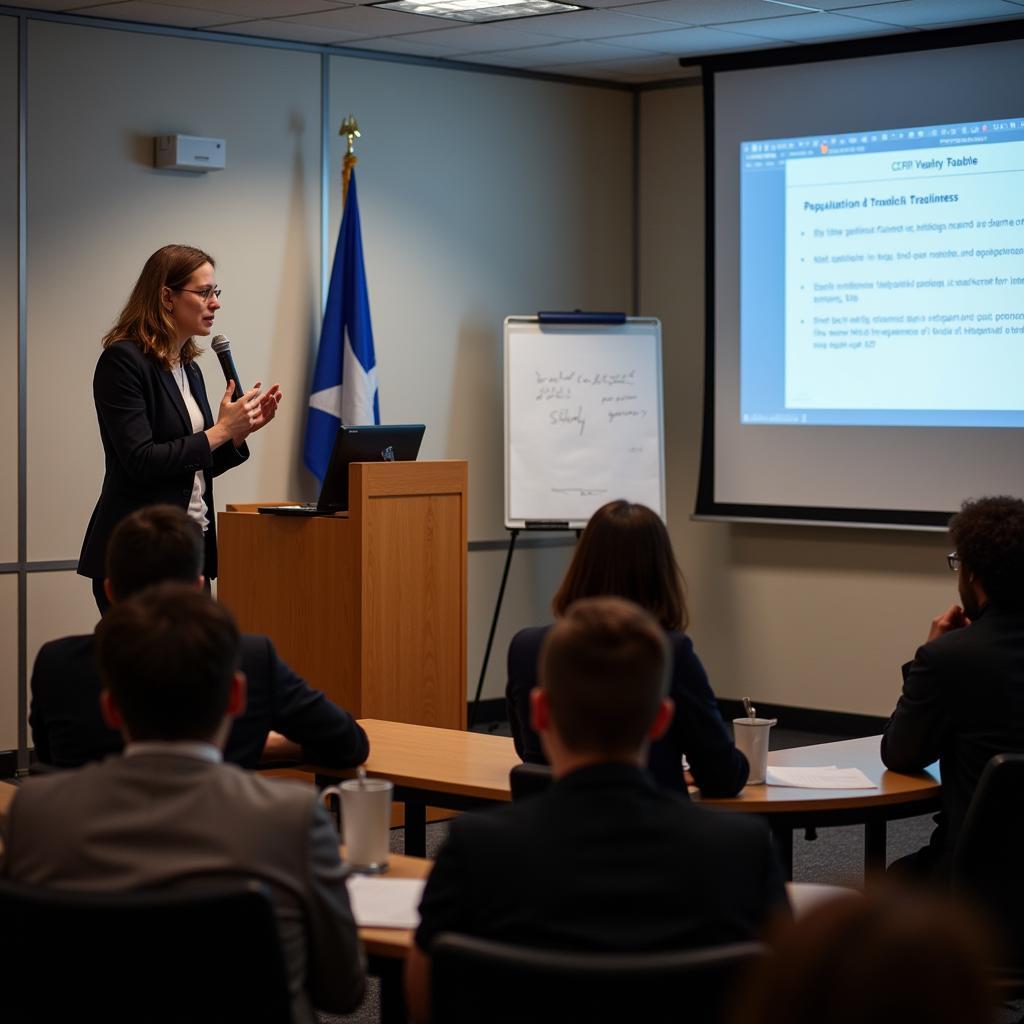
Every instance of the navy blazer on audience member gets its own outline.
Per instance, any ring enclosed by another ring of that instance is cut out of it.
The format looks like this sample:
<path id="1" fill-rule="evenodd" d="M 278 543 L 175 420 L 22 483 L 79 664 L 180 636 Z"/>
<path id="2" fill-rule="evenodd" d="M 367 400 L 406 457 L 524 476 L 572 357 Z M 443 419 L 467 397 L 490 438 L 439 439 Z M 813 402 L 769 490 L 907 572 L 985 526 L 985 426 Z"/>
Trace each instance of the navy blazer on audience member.
<path id="1" fill-rule="evenodd" d="M 669 695 L 676 705 L 674 718 L 666 735 L 651 746 L 648 765 L 649 771 L 662 786 L 686 794 L 681 759 L 685 753 L 695 784 L 708 796 L 733 796 L 744 787 L 749 773 L 747 759 L 735 747 L 722 718 L 705 672 L 689 637 L 674 631 L 667 634 L 673 658 Z M 537 735 L 530 725 L 529 693 L 537 684 L 537 668 L 540 649 L 550 626 L 524 629 L 513 638 L 508 651 L 508 679 L 506 693 L 509 719 L 517 753 L 526 762 L 544 764 L 546 760 Z"/>
<path id="2" fill-rule="evenodd" d="M 919 647 L 913 661 L 903 666 L 903 690 L 896 707 L 882 734 L 881 759 L 889 769 L 902 772 L 920 771 L 938 759 L 941 767 L 943 816 L 931 842 L 937 873 L 944 874 L 982 771 L 990 759 L 998 753 L 1024 753 L 1024 608 L 1000 607 L 989 602 L 970 625 L 951 631 Z"/>
<path id="3" fill-rule="evenodd" d="M 225 760 L 249 769 L 258 766 L 268 732 L 274 730 L 301 745 L 304 759 L 332 767 L 350 767 L 364 762 L 369 753 L 368 737 L 351 716 L 305 682 L 278 657 L 269 637 L 244 634 L 241 639 L 241 669 L 247 677 L 247 700 L 244 712 L 234 720 L 224 752 Z M 30 722 L 34 747 L 39 761 L 62 768 L 77 767 L 123 749 L 122 736 L 104 723 L 99 704 L 100 680 L 95 661 L 95 635 L 65 637 L 45 644 L 39 652 L 32 672 Z"/>
<path id="4" fill-rule="evenodd" d="M 784 881 L 765 822 L 753 816 L 728 814 L 701 807 L 657 786 L 645 772 L 627 764 L 605 763 L 581 768 L 559 779 L 545 793 L 499 808 L 453 818 L 447 840 L 440 850 L 423 895 L 416 943 L 427 953 L 435 936 L 445 930 L 536 948 L 587 951 L 636 951 L 679 950 L 752 939 L 774 912 L 789 910 Z M 679 994 L 685 1010 L 685 992 Z"/>

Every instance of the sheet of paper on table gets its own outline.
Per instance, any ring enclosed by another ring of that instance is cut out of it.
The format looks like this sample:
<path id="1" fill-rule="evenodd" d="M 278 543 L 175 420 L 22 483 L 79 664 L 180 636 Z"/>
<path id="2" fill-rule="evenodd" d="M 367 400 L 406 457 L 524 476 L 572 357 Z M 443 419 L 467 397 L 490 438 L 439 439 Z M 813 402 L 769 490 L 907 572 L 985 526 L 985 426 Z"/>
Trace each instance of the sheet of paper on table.
<path id="1" fill-rule="evenodd" d="M 840 768 L 832 764 L 831 766 L 797 767 L 768 767 L 766 781 L 768 785 L 815 789 L 874 789 L 879 788 L 859 768 Z"/>
<path id="2" fill-rule="evenodd" d="M 377 927 L 411 929 L 417 927 L 419 920 L 418 908 L 425 883 L 424 879 L 391 878 L 359 875 L 350 875 L 347 880 L 348 892 L 356 924 L 360 927 Z"/>

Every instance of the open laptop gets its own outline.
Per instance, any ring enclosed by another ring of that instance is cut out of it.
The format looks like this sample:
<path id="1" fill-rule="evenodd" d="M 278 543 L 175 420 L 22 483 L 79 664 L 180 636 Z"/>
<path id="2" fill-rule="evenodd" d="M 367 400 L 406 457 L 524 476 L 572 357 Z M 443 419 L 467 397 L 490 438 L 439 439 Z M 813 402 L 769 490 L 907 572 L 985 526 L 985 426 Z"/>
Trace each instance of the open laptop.
<path id="1" fill-rule="evenodd" d="M 416 461 L 426 426 L 422 424 L 397 425 L 341 426 L 336 435 L 328 467 L 324 477 L 319 498 L 315 504 L 309 503 L 258 507 L 258 512 L 265 514 L 310 516 L 315 515 L 331 515 L 348 511 L 349 467 L 351 463 L 386 461 Z"/>

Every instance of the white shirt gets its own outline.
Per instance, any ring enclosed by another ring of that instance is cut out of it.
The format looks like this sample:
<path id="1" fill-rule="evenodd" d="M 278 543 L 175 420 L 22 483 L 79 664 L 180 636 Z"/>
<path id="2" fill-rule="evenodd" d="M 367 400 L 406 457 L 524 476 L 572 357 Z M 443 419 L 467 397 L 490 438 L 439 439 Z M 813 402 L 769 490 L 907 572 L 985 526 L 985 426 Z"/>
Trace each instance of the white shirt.
<path id="1" fill-rule="evenodd" d="M 140 741 L 128 743 L 123 752 L 124 756 L 129 756 L 153 754 L 170 754 L 187 757 L 212 763 L 221 763 L 223 759 L 221 750 L 213 744 L 203 741 Z"/>
<path id="2" fill-rule="evenodd" d="M 205 429 L 202 413 L 189 387 L 187 373 L 179 362 L 172 366 L 171 372 L 179 389 L 190 417 L 193 432 L 197 433 Z M 205 489 L 205 479 L 201 470 L 194 474 L 193 487 L 187 512 L 189 519 L 198 524 L 204 535 L 209 525 L 207 513 L 208 509 L 204 499 Z"/>

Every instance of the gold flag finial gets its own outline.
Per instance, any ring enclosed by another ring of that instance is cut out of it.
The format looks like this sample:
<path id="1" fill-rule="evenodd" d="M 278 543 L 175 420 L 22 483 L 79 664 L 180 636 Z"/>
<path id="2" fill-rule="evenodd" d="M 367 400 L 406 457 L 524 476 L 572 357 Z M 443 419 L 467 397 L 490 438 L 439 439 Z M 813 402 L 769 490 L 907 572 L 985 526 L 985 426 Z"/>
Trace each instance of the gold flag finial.
<path id="1" fill-rule="evenodd" d="M 342 181 L 343 207 L 346 200 L 352 171 L 358 159 L 354 154 L 353 146 L 354 140 L 361 137 L 357 122 L 354 115 L 350 114 L 343 120 L 338 134 L 347 138 L 347 148 L 343 160 Z"/>

